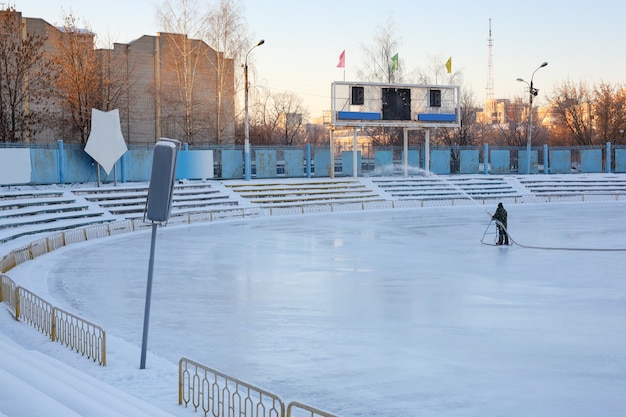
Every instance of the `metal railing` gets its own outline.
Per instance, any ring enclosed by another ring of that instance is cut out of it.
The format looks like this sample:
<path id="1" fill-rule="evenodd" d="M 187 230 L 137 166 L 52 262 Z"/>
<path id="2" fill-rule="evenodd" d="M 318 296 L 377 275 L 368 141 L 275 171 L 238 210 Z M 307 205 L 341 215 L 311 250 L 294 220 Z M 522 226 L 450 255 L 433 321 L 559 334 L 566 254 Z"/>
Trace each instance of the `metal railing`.
<path id="1" fill-rule="evenodd" d="M 15 319 L 30 325 L 45 335 L 50 337 L 51 341 L 60 343 L 101 365 L 106 367 L 106 333 L 101 327 L 86 320 L 54 306 L 42 298 L 22 287 L 18 286 L 8 275 L 2 274 L 0 288 L 0 302 L 4 303 Z"/>
<path id="2" fill-rule="evenodd" d="M 98 363 L 103 366 L 106 366 L 106 333 L 101 327 L 59 308 L 53 308 L 53 325 L 51 337 L 53 341 L 57 341 L 76 352 Z"/>
<path id="3" fill-rule="evenodd" d="M 285 407 L 283 401 L 276 395 L 186 358 L 181 358 L 179 362 L 179 405 L 191 406 L 196 411 L 202 411 L 204 416 L 223 417 L 237 416 L 242 417 L 285 417 Z"/>
<path id="4" fill-rule="evenodd" d="M 17 287 L 15 283 L 8 275 L 2 274 L 0 276 L 1 280 L 0 285 L 0 302 L 4 303 L 7 308 L 11 314 L 15 317 L 16 313 L 17 305 L 17 300 L 18 298 L 16 288 Z"/>
<path id="5" fill-rule="evenodd" d="M 30 325 L 47 336 L 50 336 L 52 341 L 56 340 L 53 338 L 54 306 L 40 297 L 26 289 L 21 287 L 16 287 L 17 297 L 17 304 L 15 316 L 16 319 Z"/>
<path id="6" fill-rule="evenodd" d="M 313 407 L 297 402 L 290 402 L 287 408 L 287 417 L 297 417 L 301 416 L 316 417 L 334 417 L 334 415 Z"/>
<path id="7" fill-rule="evenodd" d="M 290 402 L 286 408 L 283 401 L 276 395 L 187 358 L 181 358 L 179 362 L 179 405 L 193 408 L 195 412 L 201 411 L 205 416 L 220 417 L 295 417 L 299 416 L 318 417 L 335 417 L 334 415 L 316 408 L 297 402 Z"/>

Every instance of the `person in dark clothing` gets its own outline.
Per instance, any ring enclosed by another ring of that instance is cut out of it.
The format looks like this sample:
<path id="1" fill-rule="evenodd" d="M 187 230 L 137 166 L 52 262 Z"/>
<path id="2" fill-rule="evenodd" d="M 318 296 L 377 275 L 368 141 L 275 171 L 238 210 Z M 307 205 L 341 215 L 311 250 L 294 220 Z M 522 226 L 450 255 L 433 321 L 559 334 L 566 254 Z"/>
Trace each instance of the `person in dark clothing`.
<path id="1" fill-rule="evenodd" d="M 492 217 L 493 220 L 496 220 L 497 224 L 498 236 L 498 240 L 497 245 L 509 245 L 509 238 L 507 232 L 507 212 L 504 208 L 502 203 L 500 202 L 497 209 L 495 213 Z"/>

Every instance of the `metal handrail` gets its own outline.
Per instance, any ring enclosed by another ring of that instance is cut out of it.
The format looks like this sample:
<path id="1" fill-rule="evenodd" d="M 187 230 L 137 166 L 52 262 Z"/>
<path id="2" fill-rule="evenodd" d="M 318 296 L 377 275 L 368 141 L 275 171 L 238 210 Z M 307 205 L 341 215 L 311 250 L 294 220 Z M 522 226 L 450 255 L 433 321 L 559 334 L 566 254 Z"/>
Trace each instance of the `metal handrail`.
<path id="1" fill-rule="evenodd" d="M 285 417 L 285 407 L 283 401 L 276 395 L 238 379 L 232 377 L 187 358 L 181 358 L 179 362 L 179 405 L 192 406 L 196 412 L 200 408 L 206 417 L 209 413 L 214 417 L 238 416 L 243 417 Z"/>

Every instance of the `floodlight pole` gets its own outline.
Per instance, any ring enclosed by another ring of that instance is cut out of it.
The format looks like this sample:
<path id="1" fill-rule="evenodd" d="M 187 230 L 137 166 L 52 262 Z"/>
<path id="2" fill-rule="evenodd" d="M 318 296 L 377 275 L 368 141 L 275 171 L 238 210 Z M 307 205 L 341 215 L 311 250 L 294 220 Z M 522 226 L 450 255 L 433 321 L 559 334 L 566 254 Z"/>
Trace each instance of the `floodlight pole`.
<path id="1" fill-rule="evenodd" d="M 531 174 L 531 149 L 532 127 L 533 105 L 533 99 L 538 93 L 538 89 L 534 88 L 533 83 L 534 74 L 540 69 L 548 65 L 548 62 L 543 62 L 540 66 L 535 69 L 532 74 L 530 79 L 530 83 L 528 83 L 524 80 L 522 78 L 518 78 L 517 81 L 526 83 L 529 87 L 529 119 L 527 137 L 527 174 Z"/>
<path id="2" fill-rule="evenodd" d="M 258 46 L 264 44 L 264 40 L 262 38 L 259 42 L 248 51 L 245 57 L 244 64 L 244 77 L 245 115 L 245 125 L 244 154 L 244 162 L 245 180 L 247 181 L 251 180 L 251 159 L 249 137 L 249 116 L 248 95 L 249 91 L 248 74 L 248 64 L 247 62 L 249 53 Z"/>

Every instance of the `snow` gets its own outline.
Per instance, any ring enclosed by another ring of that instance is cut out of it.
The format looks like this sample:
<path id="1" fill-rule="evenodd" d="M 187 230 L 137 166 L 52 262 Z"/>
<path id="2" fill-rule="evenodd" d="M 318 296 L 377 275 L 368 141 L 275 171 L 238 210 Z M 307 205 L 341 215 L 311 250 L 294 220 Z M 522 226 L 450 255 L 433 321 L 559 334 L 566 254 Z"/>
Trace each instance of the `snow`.
<path id="1" fill-rule="evenodd" d="M 91 241 L 66 247 L 21 265 L 8 273 L 18 284 L 59 306 L 99 325 L 107 331 L 107 366 L 103 368 L 58 344 L 5 313 L 0 313 L 0 347 L 12 358 L 0 360 L 0 416 L 44 415 L 198 415 L 177 404 L 177 361 L 183 356 L 279 395 L 285 402 L 298 401 L 340 416 L 418 415 L 423 416 L 555 416 L 624 415 L 626 404 L 626 284 L 623 269 L 626 246 L 625 202 L 508 204 L 509 230 L 516 242 L 534 248 L 485 246 L 479 243 L 495 207 L 471 206 L 379 210 L 256 218 L 197 225 L 171 225 L 158 229 L 148 345 L 147 369 L 139 370 L 139 363 L 151 230 Z"/>

